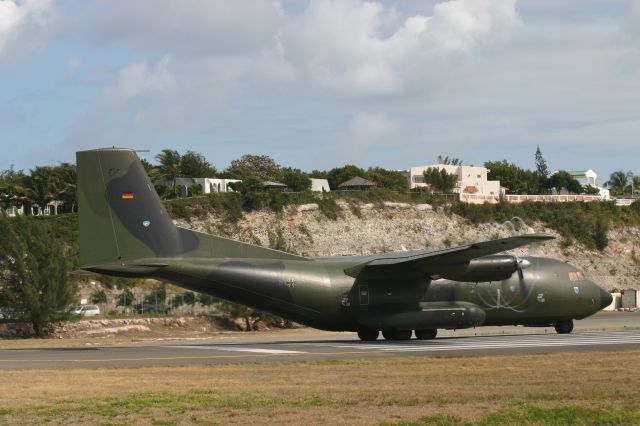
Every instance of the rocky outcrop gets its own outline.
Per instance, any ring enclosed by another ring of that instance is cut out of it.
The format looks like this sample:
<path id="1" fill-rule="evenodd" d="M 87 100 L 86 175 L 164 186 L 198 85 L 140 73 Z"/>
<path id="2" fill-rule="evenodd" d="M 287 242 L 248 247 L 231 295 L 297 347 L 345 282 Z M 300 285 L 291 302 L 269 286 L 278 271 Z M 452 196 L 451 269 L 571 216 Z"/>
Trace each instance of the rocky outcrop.
<path id="1" fill-rule="evenodd" d="M 426 204 L 413 204 L 388 202 L 373 204 L 351 204 L 339 202 L 340 212 L 337 220 L 328 219 L 318 208 L 316 204 L 290 206 L 282 213 L 263 211 L 248 213 L 236 224 L 226 223 L 223 217 L 211 214 L 203 218 L 176 222 L 182 226 L 266 246 L 273 246 L 274 235 L 279 235 L 289 250 L 302 255 L 315 256 L 359 255 L 403 250 L 432 249 L 458 245 L 476 241 L 513 235 L 513 229 L 503 224 L 488 224 L 474 225 L 462 218 Z M 640 227 L 609 231 L 609 246 L 602 252 L 585 248 L 580 244 L 568 243 L 561 238 L 538 247 L 523 248 L 514 252 L 519 255 L 538 255 L 557 258 L 568 261 L 584 270 L 588 276 L 608 289 L 640 288 Z M 545 232 L 558 236 L 556 232 L 536 223 L 526 224 L 538 232 Z"/>

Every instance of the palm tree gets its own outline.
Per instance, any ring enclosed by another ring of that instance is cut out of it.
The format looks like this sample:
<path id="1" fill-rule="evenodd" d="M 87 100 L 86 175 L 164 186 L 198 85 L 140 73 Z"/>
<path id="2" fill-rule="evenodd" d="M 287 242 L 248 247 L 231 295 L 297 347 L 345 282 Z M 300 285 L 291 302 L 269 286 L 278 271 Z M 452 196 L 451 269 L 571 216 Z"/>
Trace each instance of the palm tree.
<path id="1" fill-rule="evenodd" d="M 439 165 L 440 164 L 451 165 L 457 166 L 461 166 L 463 161 L 458 158 L 451 157 L 447 156 L 443 157 L 439 154 L 437 160 Z"/>
<path id="2" fill-rule="evenodd" d="M 625 171 L 619 170 L 621 171 L 616 171 L 611 174 L 609 180 L 610 189 L 612 194 L 617 195 L 624 195 L 625 191 L 629 184 L 629 177 L 628 173 L 623 172 Z"/>
<path id="3" fill-rule="evenodd" d="M 29 175 L 24 177 L 24 195 L 26 204 L 31 205 L 35 204 L 40 210 L 41 215 L 47 204 L 54 200 L 58 199 L 61 190 L 59 181 L 53 172 L 53 168 L 46 166 L 39 166 L 31 170 Z"/>
<path id="4" fill-rule="evenodd" d="M 76 202 L 76 170 L 75 165 L 68 163 L 62 163 L 53 169 L 54 177 L 55 192 L 57 193 L 57 199 L 62 202 L 65 206 L 69 206 L 71 212 L 75 212 Z M 69 210 L 65 208 L 68 212 Z"/>
<path id="5" fill-rule="evenodd" d="M 12 166 L 10 169 L 0 172 L 0 207 L 2 207 L 2 214 L 5 214 L 7 210 L 13 207 L 17 207 L 23 202 L 21 200 L 24 190 L 21 183 L 24 178 L 24 175 L 22 171 L 15 171 Z"/>
<path id="6" fill-rule="evenodd" d="M 155 176 L 156 180 L 165 180 L 173 182 L 171 188 L 173 194 L 175 194 L 176 186 L 176 179 L 182 176 L 181 167 L 181 156 L 176 150 L 164 149 L 160 154 L 156 155 L 156 160 L 160 163 L 155 169 Z"/>

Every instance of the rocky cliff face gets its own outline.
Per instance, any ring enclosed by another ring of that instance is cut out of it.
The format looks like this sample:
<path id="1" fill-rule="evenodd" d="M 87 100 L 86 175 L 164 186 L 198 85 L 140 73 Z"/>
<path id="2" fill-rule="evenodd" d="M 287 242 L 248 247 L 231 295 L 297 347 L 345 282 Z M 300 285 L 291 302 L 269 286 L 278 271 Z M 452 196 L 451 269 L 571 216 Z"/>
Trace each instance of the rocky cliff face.
<path id="1" fill-rule="evenodd" d="M 443 210 L 435 211 L 429 204 L 411 204 L 386 202 L 381 204 L 355 204 L 339 203 L 340 212 L 337 220 L 328 219 L 315 204 L 288 207 L 283 213 L 277 214 L 265 211 L 248 213 L 236 224 L 226 223 L 223 218 L 211 214 L 202 219 L 176 222 L 181 226 L 260 245 L 289 251 L 306 256 L 360 255 L 404 250 L 435 249 L 513 235 L 515 230 L 508 224 L 490 224 L 474 225 L 455 215 L 447 213 Z M 591 279 L 608 289 L 640 288 L 640 227 L 609 231 L 609 245 L 604 251 L 590 250 L 577 243 L 568 244 L 560 238 L 540 246 L 519 249 L 513 252 L 518 255 L 537 255 L 565 260 L 584 270 Z M 540 224 L 532 223 L 527 225 L 537 232 L 543 232 L 558 236 L 557 232 L 546 228 Z M 519 232 L 526 232 L 521 225 Z"/>

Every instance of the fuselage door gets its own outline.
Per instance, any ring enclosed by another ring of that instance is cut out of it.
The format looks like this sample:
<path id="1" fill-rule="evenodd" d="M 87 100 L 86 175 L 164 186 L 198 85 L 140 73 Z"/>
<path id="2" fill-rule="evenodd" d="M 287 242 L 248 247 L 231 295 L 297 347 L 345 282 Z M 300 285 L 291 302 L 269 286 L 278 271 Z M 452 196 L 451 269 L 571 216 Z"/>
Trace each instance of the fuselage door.
<path id="1" fill-rule="evenodd" d="M 369 292 L 368 285 L 360 285 L 359 288 L 359 296 L 360 304 L 361 306 L 365 306 L 369 305 Z"/>

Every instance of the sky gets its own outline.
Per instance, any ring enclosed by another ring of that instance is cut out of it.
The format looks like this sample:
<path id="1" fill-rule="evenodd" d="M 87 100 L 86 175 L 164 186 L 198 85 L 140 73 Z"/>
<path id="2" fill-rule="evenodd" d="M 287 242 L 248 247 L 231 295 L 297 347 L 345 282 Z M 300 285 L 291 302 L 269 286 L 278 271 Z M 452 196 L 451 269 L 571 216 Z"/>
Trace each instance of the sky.
<path id="1" fill-rule="evenodd" d="M 601 184 L 614 169 L 638 172 L 640 121 L 640 1 L 628 0 L 378 0 L 214 0 L 124 0 L 0 0 L 0 169 L 24 169 L 73 161 L 77 150 L 114 146 L 143 150 L 140 156 L 151 160 L 164 148 L 199 151 L 220 170 L 245 153 L 268 155 L 284 166 L 321 170 L 348 164 L 399 169 L 435 163 L 438 155 L 460 158 L 467 165 L 481 165 L 488 160 L 505 160 L 533 169 L 535 148 L 539 146 L 551 170 L 596 170 Z"/>

